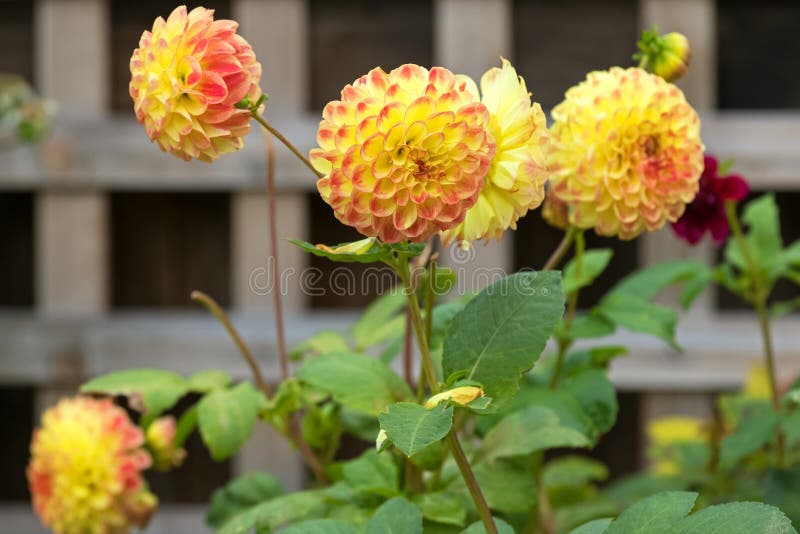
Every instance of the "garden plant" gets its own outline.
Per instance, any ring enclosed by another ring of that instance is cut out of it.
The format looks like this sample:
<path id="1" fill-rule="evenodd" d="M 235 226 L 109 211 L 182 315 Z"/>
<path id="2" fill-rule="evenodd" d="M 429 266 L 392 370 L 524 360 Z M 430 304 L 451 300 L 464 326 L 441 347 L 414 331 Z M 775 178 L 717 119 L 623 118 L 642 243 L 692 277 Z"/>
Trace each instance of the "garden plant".
<path id="1" fill-rule="evenodd" d="M 130 62 L 130 91 L 137 119 L 161 149 L 183 159 L 209 162 L 241 148 L 254 120 L 267 138 L 284 144 L 316 175 L 318 192 L 340 222 L 365 235 L 361 242 L 316 244 L 292 240 L 301 249 L 334 262 L 380 263 L 393 269 L 398 283 L 368 306 L 348 331 L 322 331 L 294 347 L 286 347 L 280 291 L 273 291 L 281 378 L 272 384 L 229 317 L 201 287 L 190 296 L 218 319 L 252 370 L 252 380 L 237 382 L 224 370 L 207 370 L 186 377 L 164 369 L 128 369 L 94 378 L 46 412 L 33 437 L 28 475 L 35 512 L 57 534 L 112 534 L 146 526 L 159 501 L 145 483 L 143 471 L 180 469 L 187 437 L 198 431 L 214 460 L 231 458 L 247 441 L 256 425 L 271 425 L 291 443 L 311 474 L 306 490 L 287 493 L 273 475 L 249 472 L 215 491 L 205 521 L 217 533 L 552 533 L 789 534 L 800 520 L 800 387 L 778 388 L 770 327 L 772 316 L 790 311 L 798 302 L 772 302 L 771 293 L 779 278 L 800 284 L 800 245 L 782 243 L 775 200 L 768 194 L 739 207 L 750 191 L 746 181 L 704 151 L 699 117 L 674 81 L 687 71 L 690 52 L 685 36 L 644 31 L 634 65 L 593 72 L 566 92 L 549 122 L 510 62 L 502 58 L 477 81 L 444 68 L 405 64 L 387 71 L 376 67 L 347 86 L 323 109 L 314 150 L 304 155 L 264 115 L 276 105 L 261 89 L 261 65 L 232 20 L 215 20 L 211 10 L 178 8 L 144 32 Z M 722 395 L 712 419 L 668 418 L 651 424 L 651 468 L 607 485 L 608 469 L 588 454 L 616 422 L 619 403 L 607 369 L 628 350 L 603 340 L 618 329 L 650 335 L 680 351 L 675 335 L 680 311 L 657 301 L 663 290 L 677 291 L 684 310 L 711 284 L 719 284 L 753 306 L 763 335 L 763 362 L 741 393 Z M 541 217 L 563 231 L 563 240 L 539 269 L 508 274 L 478 291 L 458 279 L 459 272 L 436 264 L 445 250 L 467 250 L 514 230 L 523 216 Z M 693 245 L 709 234 L 724 253 L 714 268 L 694 260 L 672 260 L 633 272 L 604 291 L 596 306 L 579 311 L 578 297 L 613 261 L 611 248 L 586 249 L 586 232 L 628 241 L 666 227 Z M 358 457 L 342 461 L 338 454 L 345 435 L 371 443 Z M 268 151 L 271 252 L 276 252 L 273 155 Z M 177 414 L 175 404 L 192 392 L 197 402 Z"/>

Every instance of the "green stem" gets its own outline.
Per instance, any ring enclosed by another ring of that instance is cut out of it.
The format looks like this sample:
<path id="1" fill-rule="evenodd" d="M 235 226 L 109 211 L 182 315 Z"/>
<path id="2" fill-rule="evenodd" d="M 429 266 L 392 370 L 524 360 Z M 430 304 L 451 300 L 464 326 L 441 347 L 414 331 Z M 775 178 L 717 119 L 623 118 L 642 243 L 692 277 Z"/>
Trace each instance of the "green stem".
<path id="1" fill-rule="evenodd" d="M 746 241 L 736 212 L 736 204 L 733 200 L 725 203 L 726 216 L 733 236 L 740 250 L 748 269 L 752 285 L 751 294 L 745 295 L 753 303 L 758 319 L 759 326 L 763 343 L 763 347 L 770 386 L 772 404 L 775 411 L 780 411 L 780 399 L 776 376 L 777 374 L 771 330 L 770 317 L 767 305 L 769 290 L 762 274 L 759 270 Z M 776 451 L 778 466 L 783 464 L 784 456 L 785 440 L 780 428 L 776 431 L 777 441 Z"/>
<path id="2" fill-rule="evenodd" d="M 271 390 L 262 373 L 258 364 L 249 348 L 235 328 L 227 315 L 213 298 L 198 290 L 194 290 L 190 296 L 191 300 L 204 306 L 222 325 L 226 330 L 248 365 L 252 373 L 257 385 L 269 399 L 272 395 Z"/>
<path id="3" fill-rule="evenodd" d="M 557 357 L 549 385 L 550 389 L 555 389 L 558 384 L 567 352 L 572 344 L 572 339 L 560 337 L 557 341 L 558 345 Z M 564 331 L 568 332 L 577 310 L 579 291 L 577 289 L 569 295 L 567 307 L 563 322 Z M 576 231 L 574 239 L 575 245 L 575 261 L 577 274 L 580 275 L 583 265 L 583 258 L 585 250 L 585 238 L 582 231 Z"/>
<path id="4" fill-rule="evenodd" d="M 561 241 L 541 270 L 546 271 L 555 269 L 569 249 L 573 240 L 578 232 L 577 228 L 573 226 L 570 226 L 565 233 Z"/>
<path id="5" fill-rule="evenodd" d="M 432 394 L 439 393 L 441 389 L 437 380 L 429 348 L 425 325 L 423 321 L 420 307 L 410 273 L 408 258 L 402 256 L 399 260 L 390 264 L 398 273 L 404 285 L 422 360 L 424 374 Z M 487 534 L 499 534 L 488 505 L 484 497 L 473 471 L 453 428 L 444 439 L 449 447 L 458 466 L 463 479 L 471 495 Z"/>
<path id="6" fill-rule="evenodd" d="M 324 175 L 315 169 L 313 165 L 306 156 L 279 131 L 270 124 L 255 110 L 251 110 L 251 116 L 273 135 L 299 159 L 319 178 L 325 177 Z"/>
<path id="7" fill-rule="evenodd" d="M 467 486 L 474 502 L 487 534 L 499 534 L 491 512 L 468 460 L 455 433 L 451 430 L 445 438 Z"/>

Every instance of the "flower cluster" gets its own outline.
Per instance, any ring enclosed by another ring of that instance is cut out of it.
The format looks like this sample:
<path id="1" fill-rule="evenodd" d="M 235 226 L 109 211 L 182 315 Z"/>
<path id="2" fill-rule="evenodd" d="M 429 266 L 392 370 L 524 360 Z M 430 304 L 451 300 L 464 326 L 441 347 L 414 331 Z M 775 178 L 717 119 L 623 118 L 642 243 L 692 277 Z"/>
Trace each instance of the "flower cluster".
<path id="1" fill-rule="evenodd" d="M 126 413 L 107 399 L 99 400 L 87 397 L 77 397 L 63 400 L 43 415 L 42 426 L 34 432 L 31 447 L 31 459 L 27 473 L 34 508 L 44 524 L 58 534 L 110 534 L 125 533 L 133 526 L 145 527 L 157 503 L 156 497 L 147 490 L 140 472 L 150 466 L 151 459 L 143 449 L 144 437 L 141 430 L 131 422 Z"/>
<path id="2" fill-rule="evenodd" d="M 250 45 L 237 32 L 238 24 L 230 20 L 214 20 L 213 11 L 200 7 L 188 12 L 184 5 L 173 10 L 166 21 L 160 17 L 155 22 L 151 31 L 145 31 L 130 60 L 131 80 L 129 88 L 137 118 L 145 126 L 148 137 L 157 142 L 161 149 L 186 160 L 194 158 L 209 162 L 223 154 L 243 147 L 243 136 L 249 132 L 250 110 L 235 108 L 246 96 L 255 101 L 260 97 L 261 68 Z"/>
<path id="3" fill-rule="evenodd" d="M 463 220 L 467 209 L 476 202 L 495 151 L 495 143 L 488 130 L 489 114 L 485 106 L 480 103 L 474 81 L 439 67 L 430 70 L 408 63 L 387 73 L 378 67 L 343 89 L 340 101 L 330 102 L 324 109 L 317 135 L 319 148 L 311 151 L 310 158 L 316 169 L 324 175 L 317 183 L 322 198 L 331 205 L 337 218 L 365 235 L 379 237 L 383 242 L 424 241 L 439 231 L 449 229 Z"/>
<path id="4" fill-rule="evenodd" d="M 681 218 L 672 224 L 672 228 L 677 235 L 692 245 L 699 243 L 705 233 L 709 232 L 717 245 L 721 244 L 728 236 L 730 231 L 725 208 L 726 201 L 741 201 L 749 194 L 749 185 L 740 175 L 718 176 L 718 161 L 712 156 L 706 155 L 704 161 L 704 167 L 699 184 L 699 191 L 693 202 L 689 204 Z"/>
<path id="5" fill-rule="evenodd" d="M 668 221 L 674 222 L 683 214 L 686 204 L 694 200 L 703 166 L 703 148 L 698 115 L 686 101 L 681 90 L 657 76 L 638 68 L 590 72 L 586 80 L 568 91 L 565 100 L 553 110 L 554 124 L 552 128 L 553 150 L 550 164 L 552 192 L 569 205 L 569 222 L 580 228 L 594 228 L 598 234 L 618 237 L 625 240 L 634 238 L 646 230 L 656 230 Z"/>

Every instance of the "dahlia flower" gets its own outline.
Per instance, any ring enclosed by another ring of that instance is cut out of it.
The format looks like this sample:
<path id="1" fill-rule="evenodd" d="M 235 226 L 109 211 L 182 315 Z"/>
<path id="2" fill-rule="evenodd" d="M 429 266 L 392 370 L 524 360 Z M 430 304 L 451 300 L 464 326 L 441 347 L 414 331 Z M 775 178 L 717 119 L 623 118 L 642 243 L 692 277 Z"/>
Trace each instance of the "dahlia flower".
<path id="1" fill-rule="evenodd" d="M 213 20 L 214 11 L 198 7 L 187 13 L 186 6 L 180 6 L 173 11 L 166 21 L 160 17 L 155 20 L 152 30 L 143 32 L 138 48 L 133 52 L 130 63 L 132 77 L 129 88 L 137 118 L 145 126 L 148 137 L 162 149 L 186 160 L 194 158 L 209 162 L 223 154 L 240 149 L 250 128 L 250 111 L 234 107 L 246 97 L 256 101 L 261 95 L 260 87 L 261 67 L 250 45 L 237 33 L 238 23 L 230 20 Z"/>
<path id="2" fill-rule="evenodd" d="M 156 498 L 146 488 L 140 472 L 150 466 L 150 457 L 142 448 L 144 438 L 140 429 L 132 423 L 125 412 L 107 399 L 97 400 L 86 396 L 62 400 L 43 415 L 41 427 L 34 431 L 31 447 L 31 460 L 28 466 L 27 473 L 34 508 L 44 524 L 58 534 L 115 534 L 128 532 L 131 526 L 145 527 L 157 503 Z"/>
<path id="3" fill-rule="evenodd" d="M 442 240 L 445 247 L 455 240 L 463 247 L 467 247 L 476 240 L 494 238 L 499 240 L 508 228 L 516 229 L 516 221 L 531 209 L 538 207 L 544 199 L 544 185 L 547 179 L 546 156 L 549 145 L 549 136 L 546 126 L 546 119 L 539 103 L 531 103 L 531 96 L 524 81 L 507 60 L 503 59 L 501 68 L 492 68 L 484 74 L 481 80 L 482 101 L 490 113 L 489 131 L 496 142 L 496 151 L 476 204 L 468 210 L 462 224 L 442 234 Z"/>
<path id="4" fill-rule="evenodd" d="M 707 438 L 707 432 L 705 428 L 705 423 L 701 420 L 685 416 L 669 416 L 651 421 L 647 426 L 647 435 L 652 445 L 651 454 L 653 458 L 651 469 L 654 473 L 665 476 L 677 475 L 681 471 L 678 463 L 674 460 L 675 454 L 674 447 L 683 444 L 703 443 Z"/>
<path id="5" fill-rule="evenodd" d="M 704 167 L 699 184 L 699 192 L 695 198 L 687 207 L 683 215 L 672 226 L 674 233 L 692 245 L 697 244 L 708 231 L 717 245 L 721 244 L 729 234 L 729 225 L 725 209 L 725 203 L 730 200 L 735 201 L 743 200 L 749 194 L 749 185 L 740 175 L 718 176 L 718 160 L 712 156 L 706 156 L 704 160 Z"/>
<path id="6" fill-rule="evenodd" d="M 488 130 L 489 112 L 479 100 L 477 88 L 472 80 L 439 67 L 428 69 L 407 63 L 387 73 L 377 67 L 343 89 L 340 100 L 331 102 L 325 107 L 317 135 L 318 148 L 311 151 L 310 158 L 316 169 L 324 175 L 317 184 L 321 196 L 332 207 L 337 218 L 367 236 L 376 237 L 387 243 L 406 241 L 423 242 L 437 232 L 450 229 L 462 222 L 466 212 L 476 202 L 495 151 L 495 143 Z"/>
<path id="7" fill-rule="evenodd" d="M 569 223 L 580 228 L 594 228 L 599 235 L 616 236 L 624 240 L 633 239 L 644 231 L 656 230 L 668 221 L 674 222 L 683 214 L 686 204 L 694 200 L 703 166 L 703 145 L 700 138 L 700 123 L 697 113 L 686 101 L 679 88 L 639 68 L 624 69 L 615 67 L 607 71 L 590 72 L 585 81 L 567 91 L 565 100 L 552 111 L 554 123 L 551 129 L 553 148 L 550 165 L 552 191 L 569 206 Z"/>

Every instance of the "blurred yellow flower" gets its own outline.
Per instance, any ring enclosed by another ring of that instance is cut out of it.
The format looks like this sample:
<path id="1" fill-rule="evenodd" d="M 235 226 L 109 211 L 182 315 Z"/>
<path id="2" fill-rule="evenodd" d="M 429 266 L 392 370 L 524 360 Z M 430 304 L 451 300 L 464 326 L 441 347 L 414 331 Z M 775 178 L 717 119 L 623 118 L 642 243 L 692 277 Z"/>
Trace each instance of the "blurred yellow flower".
<path id="1" fill-rule="evenodd" d="M 434 395 L 427 400 L 425 404 L 425 408 L 432 409 L 444 401 L 448 401 L 461 406 L 466 405 L 478 398 L 484 396 L 484 392 L 482 388 L 473 386 L 462 386 L 446 391 Z"/>
<path id="2" fill-rule="evenodd" d="M 457 226 L 477 200 L 495 150 L 495 143 L 488 130 L 489 113 L 478 97 L 477 88 L 472 80 L 439 67 L 428 69 L 407 63 L 387 73 L 377 67 L 343 89 L 340 99 L 326 105 L 317 135 L 318 148 L 311 151 L 310 158 L 316 169 L 324 175 L 317 184 L 321 196 L 333 208 L 336 218 L 367 236 L 377 237 L 388 244 L 403 241 L 423 242 L 436 233 Z"/>
<path id="3" fill-rule="evenodd" d="M 180 6 L 173 11 L 166 21 L 160 17 L 156 19 L 151 31 L 145 31 L 130 61 L 131 74 L 130 91 L 137 118 L 145 126 L 148 137 L 162 149 L 186 160 L 194 158 L 209 162 L 223 154 L 237 150 L 243 146 L 243 138 L 250 130 L 250 111 L 234 107 L 247 96 L 255 102 L 261 95 L 260 82 L 261 68 L 250 45 L 236 33 L 239 24 L 230 20 L 213 20 L 213 10 L 198 7 L 187 13 L 186 6 Z"/>
<path id="4" fill-rule="evenodd" d="M 699 419 L 686 416 L 669 416 L 650 421 L 647 426 L 647 436 L 653 445 L 658 446 L 669 445 L 679 443 L 694 443 L 706 441 L 707 436 L 707 432 L 705 428 L 705 422 Z"/>
<path id="5" fill-rule="evenodd" d="M 569 206 L 570 223 L 580 228 L 594 228 L 599 235 L 616 236 L 624 240 L 633 239 L 646 230 L 651 231 L 662 227 L 666 221 L 675 222 L 682 214 L 686 205 L 694 199 L 703 167 L 703 145 L 700 138 L 700 120 L 677 87 L 639 68 L 615 68 L 590 73 L 585 81 L 567 91 L 565 100 L 553 110 L 554 123 L 552 129 L 553 150 L 550 165 L 552 191 Z"/>
<path id="6" fill-rule="evenodd" d="M 756 364 L 751 367 L 746 378 L 743 390 L 743 394 L 747 397 L 755 399 L 772 399 L 772 392 L 768 370 L 763 364 Z"/>
<path id="7" fill-rule="evenodd" d="M 58 534 L 118 534 L 128 532 L 132 526 L 145 527 L 157 503 L 156 498 L 146 488 L 140 472 L 150 466 L 150 457 L 142 448 L 144 440 L 141 430 L 131 422 L 126 413 L 107 399 L 97 400 L 87 397 L 77 397 L 62 400 L 43 415 L 41 428 L 35 430 L 31 446 L 31 460 L 26 470 L 34 508 L 44 524 Z"/>
<path id="8" fill-rule="evenodd" d="M 544 198 L 544 185 L 547 179 L 547 152 L 549 148 L 549 135 L 544 114 L 539 103 L 531 103 L 531 95 L 528 91 L 524 80 L 507 60 L 502 59 L 502 68 L 492 68 L 484 74 L 481 80 L 482 101 L 490 113 L 489 130 L 495 140 L 497 148 L 477 203 L 467 211 L 464 222 L 441 235 L 445 247 L 454 241 L 467 248 L 476 240 L 494 238 L 499 240 L 507 229 L 516 229 L 516 221 L 530 210 L 539 206 Z"/>

